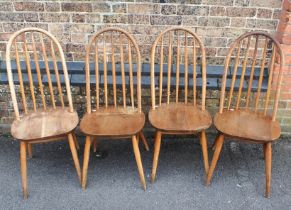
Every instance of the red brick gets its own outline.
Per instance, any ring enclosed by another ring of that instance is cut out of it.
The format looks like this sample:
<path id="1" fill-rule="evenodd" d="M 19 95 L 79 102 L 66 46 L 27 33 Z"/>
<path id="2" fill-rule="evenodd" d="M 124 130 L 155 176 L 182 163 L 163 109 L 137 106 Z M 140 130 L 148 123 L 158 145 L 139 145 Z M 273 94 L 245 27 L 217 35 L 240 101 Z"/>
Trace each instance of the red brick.
<path id="1" fill-rule="evenodd" d="M 70 21 L 70 17 L 69 14 L 61 13 L 41 13 L 39 18 L 40 18 L 41 23 L 42 22 L 68 22 Z"/>
<path id="2" fill-rule="evenodd" d="M 211 7 L 210 10 L 210 16 L 224 16 L 225 14 L 225 7 L 213 6 L 215 7 Z"/>
<path id="3" fill-rule="evenodd" d="M 277 32 L 286 33 L 287 33 L 291 34 L 291 24 L 282 22 L 281 20 L 278 26 L 277 31 Z"/>
<path id="4" fill-rule="evenodd" d="M 73 12 L 92 12 L 92 5 L 89 3 L 62 3 L 61 5 L 62 11 Z"/>
<path id="5" fill-rule="evenodd" d="M 115 13 L 126 13 L 127 11 L 127 5 L 123 3 L 119 4 L 112 5 L 112 11 Z"/>
<path id="6" fill-rule="evenodd" d="M 291 62 L 291 55 L 289 54 L 290 55 L 285 55 L 285 64 L 290 64 Z M 289 68 L 289 67 L 288 66 L 288 68 Z"/>
<path id="7" fill-rule="evenodd" d="M 44 11 L 44 5 L 43 3 L 35 2 L 14 2 L 14 6 L 16 11 Z"/>
<path id="8" fill-rule="evenodd" d="M 284 0 L 283 3 L 283 8 L 284 10 L 291 11 L 291 2 L 288 0 Z"/>
<path id="9" fill-rule="evenodd" d="M 256 14 L 256 9 L 254 8 L 234 7 L 228 7 L 226 10 L 226 16 L 233 17 L 254 17 Z"/>
<path id="10" fill-rule="evenodd" d="M 8 41 L 10 37 L 12 34 L 13 33 L 0 33 L 0 40 L 3 41 Z"/>
<path id="11" fill-rule="evenodd" d="M 291 93 L 281 93 L 280 100 L 291 100 Z M 286 116 L 286 115 L 285 114 L 285 116 Z M 290 114 L 290 116 L 291 116 L 291 115 Z"/>
<path id="12" fill-rule="evenodd" d="M 110 6 L 110 4 L 106 3 L 94 3 L 93 6 L 93 12 L 109 12 L 111 11 Z"/>
<path id="13" fill-rule="evenodd" d="M 72 21 L 77 23 L 81 23 L 85 22 L 85 15 L 83 14 L 73 14 L 72 17 Z"/>
<path id="14" fill-rule="evenodd" d="M 45 5 L 45 10 L 49 12 L 59 12 L 60 10 L 60 4 L 55 2 L 46 2 Z"/>
<path id="15" fill-rule="evenodd" d="M 289 21 L 291 17 L 291 12 L 285 11 L 287 10 L 282 10 L 280 17 L 280 21 L 284 23 L 290 22 Z"/>
<path id="16" fill-rule="evenodd" d="M 282 44 L 291 44 L 291 35 L 287 35 L 285 36 L 286 35 L 282 36 L 281 41 Z"/>
<path id="17" fill-rule="evenodd" d="M 272 16 L 272 10 L 270 9 L 260 9 L 260 7 L 257 11 L 257 17 L 260 18 L 271 18 Z"/>
<path id="18" fill-rule="evenodd" d="M 281 1 L 277 0 L 278 1 L 262 0 L 250 0 L 250 6 L 257 7 L 262 7 L 277 8 L 281 8 Z"/>
<path id="19" fill-rule="evenodd" d="M 290 45 L 286 45 L 282 44 L 281 47 L 285 55 L 286 54 L 291 54 L 291 46 Z"/>

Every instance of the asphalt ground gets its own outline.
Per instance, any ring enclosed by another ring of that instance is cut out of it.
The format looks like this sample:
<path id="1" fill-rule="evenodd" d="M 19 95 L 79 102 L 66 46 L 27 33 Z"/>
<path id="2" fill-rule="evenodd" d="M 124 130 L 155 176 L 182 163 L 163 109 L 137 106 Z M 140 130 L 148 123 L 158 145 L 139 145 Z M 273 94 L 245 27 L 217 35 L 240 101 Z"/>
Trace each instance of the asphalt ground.
<path id="1" fill-rule="evenodd" d="M 131 140 L 101 140 L 99 146 L 99 151 L 96 155 L 91 151 L 88 173 L 87 189 L 83 191 L 80 187 L 67 141 L 34 145 L 33 150 L 34 157 L 28 160 L 28 184 L 29 196 L 27 200 L 22 199 L 19 157 L 19 143 L 8 136 L 0 136 L 0 209 L 127 209 L 232 209 L 291 209 L 291 139 L 282 138 L 273 145 L 273 159 L 271 193 L 271 199 L 264 198 L 265 182 L 265 172 L 262 145 L 246 144 L 227 140 L 224 146 L 214 174 L 212 183 L 209 187 L 205 187 L 204 182 L 205 177 L 201 149 L 198 137 L 181 138 L 177 136 L 173 137 L 164 137 L 162 142 L 156 181 L 154 185 L 150 183 L 150 177 L 153 149 L 153 133 L 146 133 L 150 146 L 150 152 L 146 152 L 141 143 L 140 147 L 147 184 L 147 191 L 142 191 L 132 148 Z M 84 137 L 79 137 L 80 146 L 79 159 L 82 166 L 84 142 Z M 215 136 L 208 134 L 208 141 L 210 146 Z M 209 149 L 210 161 L 212 156 L 212 150 Z"/>

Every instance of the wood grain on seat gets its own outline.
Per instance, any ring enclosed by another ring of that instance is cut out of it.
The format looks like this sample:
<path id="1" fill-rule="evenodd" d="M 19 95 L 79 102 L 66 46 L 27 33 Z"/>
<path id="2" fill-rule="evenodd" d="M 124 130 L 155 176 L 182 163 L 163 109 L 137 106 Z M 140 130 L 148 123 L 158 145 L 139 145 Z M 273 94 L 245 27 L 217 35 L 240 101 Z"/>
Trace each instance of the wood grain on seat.
<path id="1" fill-rule="evenodd" d="M 221 132 L 231 136 L 253 140 L 262 141 L 269 141 L 274 140 L 279 138 L 281 131 L 279 123 L 276 121 L 272 121 L 272 118 L 268 116 L 265 116 L 261 113 L 256 113 L 251 111 L 241 110 L 228 110 L 224 109 L 222 113 L 217 113 L 214 118 L 214 123 L 217 129 Z"/>
<path id="2" fill-rule="evenodd" d="M 271 177 L 272 145 L 273 141 L 279 138 L 281 132 L 279 123 L 275 120 L 279 104 L 280 90 L 283 76 L 284 56 L 280 43 L 273 37 L 270 34 L 258 31 L 253 31 L 244 34 L 239 37 L 231 44 L 225 60 L 224 70 L 221 85 L 219 113 L 217 113 L 214 120 L 214 124 L 220 132 L 217 137 L 213 146 L 215 150 L 213 156 L 206 180 L 206 185 L 209 185 L 223 146 L 225 136 L 229 136 L 240 139 L 245 143 L 258 143 L 263 145 L 265 163 L 266 183 L 265 198 L 270 196 Z M 262 89 L 263 83 L 269 84 L 265 94 Z M 257 83 L 254 81 L 255 75 L 259 75 L 259 79 Z M 230 80 L 231 84 L 229 91 L 226 87 Z M 238 90 L 236 90 L 235 83 L 239 84 Z M 228 75 L 229 73 L 233 74 L 231 80 Z M 264 78 L 265 73 L 269 76 Z M 248 89 L 244 92 L 245 87 Z M 240 76 L 237 75 L 240 71 Z"/>
<path id="3" fill-rule="evenodd" d="M 193 104 L 177 103 L 172 103 L 168 104 L 163 104 L 154 110 L 150 110 L 149 115 L 149 119 L 151 123 L 155 128 L 166 131 L 187 131 L 189 132 L 194 131 L 198 131 L 209 128 L 212 122 L 211 117 L 207 110 L 201 110 L 198 106 L 194 107 Z"/>
<path id="4" fill-rule="evenodd" d="M 81 181 L 81 171 L 76 149 L 77 144 L 77 140 L 74 136 L 74 131 L 78 123 L 78 116 L 74 109 L 71 95 L 70 82 L 62 46 L 54 36 L 45 30 L 39 28 L 32 27 L 19 30 L 11 35 L 6 47 L 6 62 L 7 74 L 15 118 L 12 124 L 11 129 L 12 136 L 20 141 L 20 158 L 22 185 L 22 189 L 24 198 L 28 198 L 27 181 L 27 173 L 26 150 L 28 150 L 29 157 L 32 157 L 32 144 L 49 142 L 66 138 L 68 141 L 79 180 Z M 12 70 L 12 62 L 16 61 L 17 75 Z M 19 84 L 19 88 L 15 89 L 15 84 L 16 80 Z M 21 60 L 25 60 L 25 66 L 21 65 Z M 36 71 L 36 75 L 31 71 L 34 67 Z M 52 62 L 53 66 L 48 64 Z M 42 62 L 44 66 L 40 66 Z M 61 104 L 59 108 L 57 104 Z"/>
<path id="5" fill-rule="evenodd" d="M 17 119 L 12 123 L 11 132 L 13 137 L 20 140 L 24 140 L 45 139 L 51 137 L 62 135 L 66 134 L 74 130 L 78 123 L 78 116 L 76 112 L 70 112 L 68 108 L 58 108 L 54 109 L 52 108 L 45 111 L 41 110 L 23 115 L 18 121 Z"/>
<path id="6" fill-rule="evenodd" d="M 205 172 L 207 174 L 209 166 L 208 161 L 207 142 L 205 129 L 209 127 L 212 121 L 210 116 L 205 107 L 206 99 L 206 55 L 204 45 L 198 36 L 192 31 L 183 27 L 172 27 L 161 32 L 157 37 L 152 45 L 151 52 L 151 94 L 152 108 L 149 114 L 149 119 L 152 125 L 156 128 L 154 152 L 151 179 L 151 183 L 155 180 L 162 138 L 162 134 L 171 134 L 190 135 L 197 134 L 200 138 L 200 142 L 202 149 Z M 202 81 L 201 93 L 199 89 L 200 97 L 198 97 L 197 84 Z"/>
<path id="7" fill-rule="evenodd" d="M 138 143 L 138 138 L 145 122 L 145 117 L 142 112 L 141 99 L 141 57 L 139 48 L 133 37 L 123 29 L 107 27 L 93 34 L 86 48 L 85 64 L 86 86 L 86 104 L 87 111 L 80 124 L 81 129 L 86 135 L 86 140 L 84 152 L 84 156 L 82 180 L 82 188 L 85 189 L 86 185 L 91 143 L 92 138 L 94 147 L 97 137 L 124 138 L 131 138 L 133 149 L 135 156 L 142 186 L 145 191 L 146 185 L 142 164 Z M 91 78 L 95 78 L 95 85 L 91 84 Z M 112 65 L 107 65 L 110 60 Z M 97 107 L 94 111 L 92 106 Z M 102 64 L 102 68 L 98 67 Z"/>
<path id="8" fill-rule="evenodd" d="M 85 134 L 95 136 L 129 136 L 134 135 L 141 131 L 144 125 L 145 121 L 145 117 L 143 113 L 138 111 L 138 109 L 133 108 L 129 107 L 125 108 L 118 108 L 111 107 L 107 108 L 101 108 L 94 112 L 85 114 L 81 121 L 80 126 L 81 129 Z"/>

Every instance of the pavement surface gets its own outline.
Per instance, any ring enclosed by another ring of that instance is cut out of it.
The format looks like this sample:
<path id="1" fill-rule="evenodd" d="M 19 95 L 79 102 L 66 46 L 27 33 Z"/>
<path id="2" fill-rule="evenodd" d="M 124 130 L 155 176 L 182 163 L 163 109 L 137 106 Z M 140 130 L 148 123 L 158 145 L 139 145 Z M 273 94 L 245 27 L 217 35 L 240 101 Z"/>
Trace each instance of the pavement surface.
<path id="1" fill-rule="evenodd" d="M 140 147 L 147 184 L 147 190 L 143 191 L 140 184 L 131 142 L 126 140 L 104 140 L 100 141 L 98 156 L 91 151 L 88 173 L 88 181 L 87 188 L 84 192 L 79 184 L 67 141 L 36 145 L 33 146 L 34 157 L 28 160 L 28 183 L 29 197 L 26 201 L 22 198 L 19 162 L 19 143 L 6 136 L 0 137 L 0 209 L 127 209 L 281 209 L 291 209 L 291 139 L 282 139 L 273 145 L 273 164 L 271 194 L 271 199 L 264 198 L 265 182 L 263 153 L 261 145 L 249 145 L 227 140 L 224 145 L 221 156 L 214 174 L 212 184 L 208 187 L 204 187 L 204 172 L 201 148 L 197 137 L 187 138 L 171 137 L 164 136 L 162 144 L 156 182 L 152 185 L 149 178 L 151 170 L 153 146 L 152 133 L 147 133 L 151 151 L 146 153 L 141 143 Z M 84 142 L 84 138 L 79 137 L 81 148 L 79 152 L 79 160 L 82 165 Z M 209 146 L 213 142 L 214 136 L 209 134 L 208 138 Z M 210 161 L 212 156 L 212 149 L 209 150 Z"/>

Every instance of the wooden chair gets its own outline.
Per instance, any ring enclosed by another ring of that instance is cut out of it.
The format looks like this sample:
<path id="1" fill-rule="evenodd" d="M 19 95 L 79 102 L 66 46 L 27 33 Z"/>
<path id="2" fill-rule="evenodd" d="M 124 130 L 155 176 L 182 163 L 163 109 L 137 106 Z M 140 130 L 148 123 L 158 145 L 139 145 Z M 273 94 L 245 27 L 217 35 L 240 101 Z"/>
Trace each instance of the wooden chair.
<path id="1" fill-rule="evenodd" d="M 74 135 L 74 130 L 78 123 L 78 116 L 73 107 L 69 81 L 65 59 L 61 46 L 54 36 L 46 31 L 38 28 L 26 28 L 16 32 L 11 36 L 7 45 L 6 57 L 8 78 L 15 115 L 15 119 L 12 124 L 11 129 L 12 136 L 20 141 L 20 158 L 21 166 L 22 188 L 24 197 L 28 198 L 27 181 L 27 169 L 26 156 L 27 146 L 31 157 L 32 155 L 32 149 L 31 144 L 38 143 L 44 143 L 61 139 L 68 138 L 69 144 L 79 179 L 81 182 L 81 171 L 74 141 L 77 143 Z M 61 80 L 64 80 L 67 98 L 64 98 Z M 15 60 L 17 72 L 12 72 L 12 59 Z M 60 56 L 61 65 L 58 64 L 56 60 Z M 21 62 L 21 58 L 25 60 L 25 65 Z M 46 90 L 44 83 L 46 83 L 48 88 Z M 33 72 L 34 65 L 36 72 Z M 59 68 L 62 68 L 62 75 Z M 56 88 L 53 87 L 56 82 Z M 33 57 L 32 61 L 29 56 Z M 52 63 L 48 62 L 52 59 Z M 55 78 L 55 83 L 52 79 Z"/>
<path id="2" fill-rule="evenodd" d="M 154 182 L 156 174 L 161 143 L 162 134 L 199 134 L 204 161 L 205 173 L 208 173 L 208 159 L 207 142 L 205 130 L 210 127 L 212 120 L 210 115 L 205 108 L 206 84 L 206 63 L 205 50 L 203 44 L 196 34 L 190 30 L 179 27 L 175 27 L 164 31 L 157 37 L 153 44 L 151 52 L 151 88 L 152 108 L 149 113 L 149 121 L 156 129 L 153 162 L 151 178 L 151 182 Z M 201 103 L 198 103 L 199 98 L 198 93 L 200 91 Z M 203 90 L 198 90 L 199 83 Z M 171 89 L 172 84 L 176 87 Z M 156 62 L 159 65 L 155 68 Z M 185 79 L 180 79 L 183 75 Z M 196 76 L 200 74 L 201 78 Z M 158 96 L 156 99 L 156 90 Z M 172 66 L 176 63 L 175 68 Z"/>
<path id="3" fill-rule="evenodd" d="M 260 32 L 251 32 L 243 35 L 236 39 L 230 48 L 226 58 L 224 72 L 222 80 L 219 112 L 214 116 L 214 123 L 219 133 L 215 141 L 215 150 L 205 185 L 209 185 L 224 141 L 224 137 L 231 137 L 231 139 L 238 139 L 246 143 L 252 142 L 253 143 L 263 144 L 264 148 L 264 152 L 266 172 L 266 187 L 265 196 L 270 197 L 271 169 L 272 150 L 271 146 L 273 141 L 279 138 L 280 134 L 280 125 L 276 120 L 276 116 L 280 92 L 280 87 L 282 79 L 282 67 L 284 64 L 284 58 L 280 45 L 273 37 L 266 33 Z M 227 82 L 230 86 L 229 94 L 226 93 L 226 88 Z M 280 71 L 274 71 L 274 65 L 278 65 Z M 266 92 L 262 92 L 264 84 L 266 87 Z M 253 78 L 258 78 L 257 83 Z M 242 91 L 246 88 L 246 94 Z M 267 74 L 266 78 L 263 77 Z"/>
<path id="4" fill-rule="evenodd" d="M 87 112 L 82 119 L 80 125 L 82 132 L 86 134 L 86 140 L 84 153 L 83 172 L 82 186 L 85 190 L 87 179 L 87 174 L 91 144 L 93 140 L 103 138 L 131 138 L 134 152 L 142 185 L 145 190 L 146 185 L 140 153 L 138 144 L 138 140 L 145 122 L 145 117 L 141 105 L 141 58 L 138 46 L 132 36 L 122 29 L 114 28 L 106 28 L 94 34 L 91 38 L 86 50 L 86 86 Z M 94 88 L 90 83 L 95 83 Z M 94 104 L 95 108 L 91 109 Z"/>

